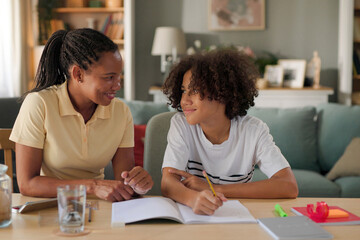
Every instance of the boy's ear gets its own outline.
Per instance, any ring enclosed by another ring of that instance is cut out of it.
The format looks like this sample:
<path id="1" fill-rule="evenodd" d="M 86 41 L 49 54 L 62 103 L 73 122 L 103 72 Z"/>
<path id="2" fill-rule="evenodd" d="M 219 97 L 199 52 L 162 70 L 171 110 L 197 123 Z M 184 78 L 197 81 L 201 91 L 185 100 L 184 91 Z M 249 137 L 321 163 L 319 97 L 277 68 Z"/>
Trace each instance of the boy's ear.
<path id="1" fill-rule="evenodd" d="M 71 77 L 76 81 L 80 83 L 83 82 L 84 78 L 83 80 L 83 70 L 77 65 L 73 65 L 71 68 L 70 74 L 71 72 Z"/>

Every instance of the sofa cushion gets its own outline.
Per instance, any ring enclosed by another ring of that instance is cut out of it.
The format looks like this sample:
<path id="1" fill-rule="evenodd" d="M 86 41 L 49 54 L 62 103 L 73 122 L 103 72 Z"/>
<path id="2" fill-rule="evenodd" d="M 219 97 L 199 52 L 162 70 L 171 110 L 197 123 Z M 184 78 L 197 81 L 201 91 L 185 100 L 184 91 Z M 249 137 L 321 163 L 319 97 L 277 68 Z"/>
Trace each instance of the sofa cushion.
<path id="1" fill-rule="evenodd" d="M 298 197 L 340 197 L 341 191 L 340 187 L 335 183 L 327 179 L 322 175 L 318 173 L 313 171 L 303 170 L 292 169 L 298 185 L 299 193 Z M 254 174 L 252 181 L 258 181 L 267 179 L 267 176 L 260 171 L 259 169 L 255 169 Z"/>
<path id="2" fill-rule="evenodd" d="M 337 184 L 341 187 L 341 197 L 354 198 L 359 198 L 360 196 L 360 176 L 351 176 L 349 177 L 345 177 L 339 178 L 334 182 Z"/>
<path id="3" fill-rule="evenodd" d="M 360 138 L 354 138 L 346 149 L 344 153 L 341 157 L 335 164 L 328 174 L 326 176 L 329 180 L 333 180 L 341 177 L 350 176 L 360 176 Z"/>
<path id="4" fill-rule="evenodd" d="M 299 190 L 299 197 L 340 197 L 341 190 L 339 186 L 333 182 L 327 179 L 322 175 L 316 172 L 304 170 L 300 170 L 294 169 L 293 171 L 298 184 Z"/>
<path id="5" fill-rule="evenodd" d="M 317 107 L 318 113 L 318 154 L 319 164 L 323 172 L 328 172 L 343 154 L 346 148 L 354 137 L 360 137 L 360 106 L 347 106 L 339 104 L 331 103 L 329 104 L 322 104 Z"/>
<path id="6" fill-rule="evenodd" d="M 259 118 L 267 124 L 276 144 L 293 169 L 304 169 L 316 171 L 319 171 L 319 167 L 317 161 L 317 146 L 316 141 L 317 137 L 315 117 L 316 113 L 316 109 L 313 107 L 306 107 L 304 108 L 291 108 L 287 109 L 267 108 L 251 108 L 248 113 L 251 115 Z"/>
<path id="7" fill-rule="evenodd" d="M 137 100 L 127 101 L 123 99 L 120 99 L 128 105 L 132 114 L 133 118 L 134 124 L 138 125 L 141 124 L 147 124 L 148 120 L 153 116 L 160 113 L 169 111 L 168 105 L 165 103 L 156 103 L 148 101 L 141 101 Z"/>

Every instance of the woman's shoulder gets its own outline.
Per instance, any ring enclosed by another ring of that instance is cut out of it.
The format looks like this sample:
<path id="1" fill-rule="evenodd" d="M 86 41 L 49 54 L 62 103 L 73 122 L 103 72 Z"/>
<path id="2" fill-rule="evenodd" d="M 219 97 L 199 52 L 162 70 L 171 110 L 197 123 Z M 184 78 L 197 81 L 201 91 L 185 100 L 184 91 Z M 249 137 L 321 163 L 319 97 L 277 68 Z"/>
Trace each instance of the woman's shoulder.
<path id="1" fill-rule="evenodd" d="M 50 87 L 37 92 L 31 92 L 27 94 L 24 100 L 24 102 L 30 103 L 33 104 L 41 103 L 45 104 L 50 102 L 52 99 L 56 99 L 57 97 L 56 90 L 57 92 L 57 86 L 52 86 Z"/>
<path id="2" fill-rule="evenodd" d="M 119 113 L 119 114 L 123 114 L 124 112 L 126 113 L 130 113 L 130 109 L 128 105 L 125 102 L 118 98 L 114 98 L 111 102 L 110 104 L 110 108 L 113 110 L 117 110 L 115 111 Z"/>
<path id="3" fill-rule="evenodd" d="M 122 107 L 126 107 L 128 108 L 127 104 L 119 98 L 115 97 L 111 102 L 111 104 L 115 105 L 113 106 Z"/>

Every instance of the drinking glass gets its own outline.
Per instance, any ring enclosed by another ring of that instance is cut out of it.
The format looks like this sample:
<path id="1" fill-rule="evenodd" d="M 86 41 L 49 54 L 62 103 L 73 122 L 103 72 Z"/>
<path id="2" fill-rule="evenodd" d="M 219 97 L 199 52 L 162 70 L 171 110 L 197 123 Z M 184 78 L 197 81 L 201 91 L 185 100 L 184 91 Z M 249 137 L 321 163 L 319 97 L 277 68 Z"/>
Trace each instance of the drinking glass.
<path id="1" fill-rule="evenodd" d="M 6 165 L 0 164 L 0 228 L 9 226 L 11 223 L 11 215 L 12 195 L 12 183 L 10 178 L 6 173 L 8 168 Z"/>
<path id="2" fill-rule="evenodd" d="M 86 187 L 83 185 L 66 185 L 57 187 L 58 210 L 60 230 L 65 233 L 79 233 L 84 231 L 85 208 L 86 204 Z"/>

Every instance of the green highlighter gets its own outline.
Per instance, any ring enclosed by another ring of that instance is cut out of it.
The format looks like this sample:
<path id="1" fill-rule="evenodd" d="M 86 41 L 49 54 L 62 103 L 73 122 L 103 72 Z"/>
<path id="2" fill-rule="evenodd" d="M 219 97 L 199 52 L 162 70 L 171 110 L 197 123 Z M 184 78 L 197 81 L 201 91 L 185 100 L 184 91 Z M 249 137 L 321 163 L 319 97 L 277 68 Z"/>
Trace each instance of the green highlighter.
<path id="1" fill-rule="evenodd" d="M 288 215 L 286 213 L 279 204 L 276 204 L 275 206 L 275 210 L 278 214 L 280 217 L 287 217 Z"/>

